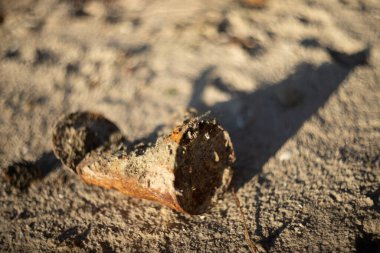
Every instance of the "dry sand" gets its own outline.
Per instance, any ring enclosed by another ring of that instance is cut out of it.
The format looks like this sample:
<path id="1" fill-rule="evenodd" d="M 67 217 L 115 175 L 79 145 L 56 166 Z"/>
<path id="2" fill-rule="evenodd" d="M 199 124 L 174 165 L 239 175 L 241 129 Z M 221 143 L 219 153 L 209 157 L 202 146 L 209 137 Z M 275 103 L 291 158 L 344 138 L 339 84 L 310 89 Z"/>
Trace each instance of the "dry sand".
<path id="1" fill-rule="evenodd" d="M 79 110 L 92 110 L 102 113 L 116 123 L 131 141 L 148 137 L 152 139 L 160 132 L 165 132 L 188 107 L 195 107 L 201 112 L 211 110 L 231 135 L 237 158 L 233 183 L 246 217 L 250 238 L 262 252 L 380 252 L 380 2 L 376 0 L 303 0 L 272 0 L 262 9 L 250 9 L 234 1 L 176 1 L 172 0 L 89 1 L 80 9 L 80 1 L 46 0 L 2 0 L 0 23 L 0 167 L 11 179 L 0 178 L 0 252 L 249 252 L 242 221 L 231 191 L 204 215 L 186 216 L 150 202 L 129 198 L 117 192 L 86 185 L 74 174 L 58 163 L 51 152 L 51 136 L 53 123 L 63 114 Z M 332 48 L 349 54 L 367 47 L 371 45 L 369 65 L 347 66 L 333 60 L 325 48 Z"/>

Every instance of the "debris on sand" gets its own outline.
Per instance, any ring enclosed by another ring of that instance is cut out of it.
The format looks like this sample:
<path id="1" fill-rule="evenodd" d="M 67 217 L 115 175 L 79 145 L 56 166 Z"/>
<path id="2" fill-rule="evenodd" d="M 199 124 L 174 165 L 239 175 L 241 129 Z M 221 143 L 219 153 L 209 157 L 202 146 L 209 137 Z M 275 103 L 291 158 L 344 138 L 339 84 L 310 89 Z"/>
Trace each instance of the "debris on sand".
<path id="1" fill-rule="evenodd" d="M 338 63 L 344 66 L 349 68 L 354 67 L 358 65 L 365 65 L 369 64 L 369 60 L 371 48 L 370 46 L 369 46 L 364 49 L 357 52 L 351 54 L 339 51 L 328 47 L 326 48 L 331 57 Z"/>
<path id="2" fill-rule="evenodd" d="M 129 149 L 123 140 L 116 126 L 101 115 L 89 112 L 77 112 L 63 117 L 56 125 L 53 136 L 53 149 L 57 157 L 68 167 L 74 170 L 85 182 L 110 189 L 115 189 L 130 196 L 156 201 L 177 211 L 192 214 L 199 214 L 205 212 L 211 204 L 227 189 L 232 177 L 232 165 L 235 160 L 234 150 L 228 133 L 214 120 L 209 120 L 197 117 L 190 119 L 174 129 L 168 136 L 158 138 L 155 145 Z M 113 139 L 114 134 L 119 136 Z"/>

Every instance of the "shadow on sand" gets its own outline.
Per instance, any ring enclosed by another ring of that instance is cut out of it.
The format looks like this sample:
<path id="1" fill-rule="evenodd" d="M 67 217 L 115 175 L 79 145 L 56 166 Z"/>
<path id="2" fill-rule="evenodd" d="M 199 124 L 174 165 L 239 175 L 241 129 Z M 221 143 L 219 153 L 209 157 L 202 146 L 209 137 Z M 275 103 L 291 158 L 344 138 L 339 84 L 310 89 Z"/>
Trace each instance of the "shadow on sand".
<path id="1" fill-rule="evenodd" d="M 333 63 L 325 63 L 319 66 L 315 66 L 308 63 L 301 63 L 297 67 L 295 72 L 282 81 L 273 85 L 264 84 L 261 88 L 251 93 L 235 90 L 213 74 L 215 66 L 211 66 L 200 73 L 194 82 L 193 94 L 187 106 L 196 108 L 200 112 L 211 111 L 218 120 L 230 133 L 235 149 L 237 160 L 235 166 L 235 173 L 233 185 L 237 190 L 259 173 L 265 164 L 282 146 L 285 142 L 295 134 L 300 128 L 318 109 L 322 107 L 348 75 L 353 67 L 345 68 Z M 227 93 L 232 97 L 229 101 L 217 103 L 211 106 L 207 106 L 202 97 L 208 85 L 212 85 L 221 91 Z"/>

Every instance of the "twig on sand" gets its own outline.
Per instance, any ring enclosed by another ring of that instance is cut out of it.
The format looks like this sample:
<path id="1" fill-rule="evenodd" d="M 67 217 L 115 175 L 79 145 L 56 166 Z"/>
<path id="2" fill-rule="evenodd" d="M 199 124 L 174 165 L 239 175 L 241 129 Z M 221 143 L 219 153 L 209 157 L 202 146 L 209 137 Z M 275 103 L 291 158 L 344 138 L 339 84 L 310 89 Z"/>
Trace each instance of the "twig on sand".
<path id="1" fill-rule="evenodd" d="M 248 228 L 244 213 L 241 207 L 240 202 L 236 194 L 235 189 L 233 186 L 232 191 L 233 195 L 235 199 L 236 204 L 238 208 L 243 221 L 244 231 L 245 239 L 248 245 L 250 250 L 252 253 L 256 253 L 259 252 L 257 247 L 255 245 L 250 238 L 248 230 Z"/>

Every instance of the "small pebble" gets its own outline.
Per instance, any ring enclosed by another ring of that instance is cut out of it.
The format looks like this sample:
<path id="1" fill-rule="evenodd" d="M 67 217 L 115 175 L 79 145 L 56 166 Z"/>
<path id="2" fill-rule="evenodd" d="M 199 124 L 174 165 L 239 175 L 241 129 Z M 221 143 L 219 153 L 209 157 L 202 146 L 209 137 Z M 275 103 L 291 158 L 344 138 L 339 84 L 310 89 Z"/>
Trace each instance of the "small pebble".
<path id="1" fill-rule="evenodd" d="M 280 154 L 279 159 L 281 161 L 285 161 L 290 160 L 291 156 L 292 156 L 292 152 L 290 151 L 285 151 Z"/>
<path id="2" fill-rule="evenodd" d="M 336 193 L 332 192 L 331 194 L 330 192 L 331 197 L 336 201 L 338 202 L 342 202 L 342 199 L 340 195 Z"/>
<path id="3" fill-rule="evenodd" d="M 372 199 L 368 197 L 364 198 L 362 200 L 365 205 L 369 207 L 373 206 L 374 204 L 374 203 Z"/>

